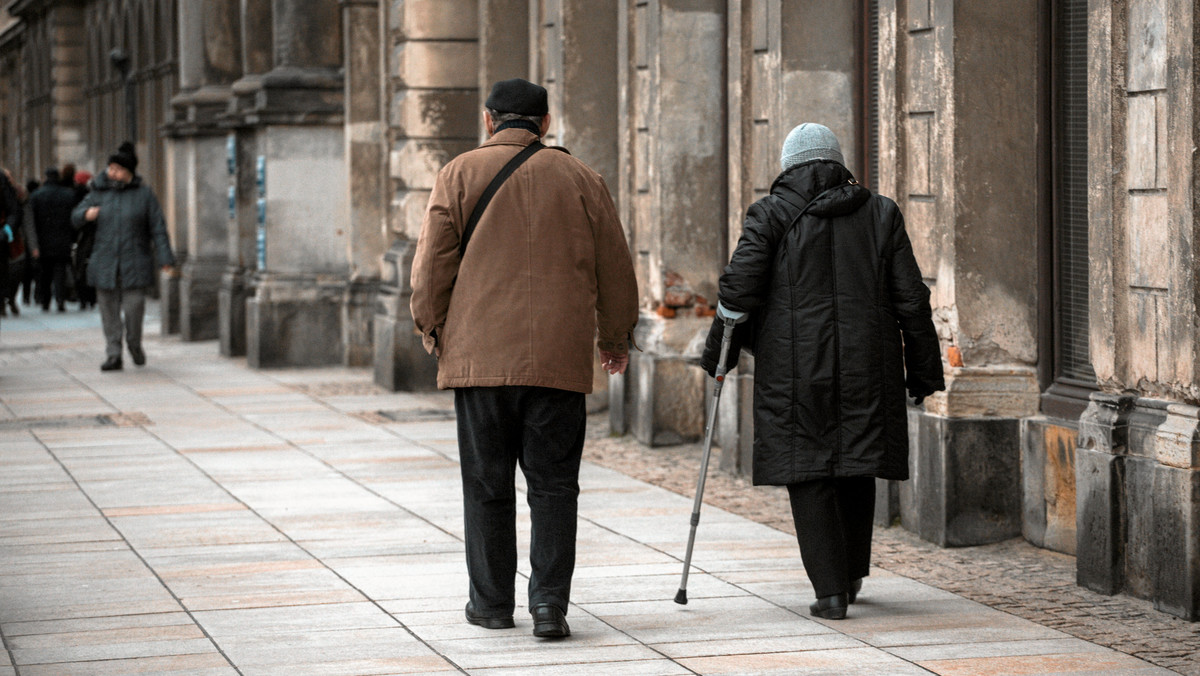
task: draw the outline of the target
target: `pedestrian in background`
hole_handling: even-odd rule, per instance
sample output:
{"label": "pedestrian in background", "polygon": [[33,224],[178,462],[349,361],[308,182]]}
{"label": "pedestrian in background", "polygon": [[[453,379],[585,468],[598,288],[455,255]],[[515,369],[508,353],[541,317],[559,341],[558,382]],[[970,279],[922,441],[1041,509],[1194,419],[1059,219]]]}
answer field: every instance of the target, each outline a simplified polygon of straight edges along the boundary
{"label": "pedestrian in background", "polygon": [[[869,572],[876,478],[901,481],[909,477],[906,391],[918,401],[944,387],[939,341],[932,321],[929,290],[924,284],[897,204],[862,187],[845,167],[837,137],[824,125],[805,123],[792,130],[782,148],[782,172],[767,195],[749,207],[741,238],[719,282],[719,308],[750,313],[748,345],[755,353],[753,484],[787,486],[804,567],[818,599],[809,607],[813,616],[842,620]],[[706,344],[702,365],[711,375],[719,357],[722,321],[716,318]]]}
{"label": "pedestrian in background", "polygon": [[126,142],[110,157],[106,172],[94,179],[91,191],[75,208],[71,217],[76,228],[82,228],[90,222],[96,225],[95,245],[88,266],[88,282],[96,288],[106,343],[106,359],[101,366],[102,372],[122,369],[122,337],[136,366],[144,365],[147,359],[141,342],[146,290],[155,283],[155,254],[164,271],[175,265],[159,200],[136,172],[138,160],[133,144]]}
{"label": "pedestrian in background", "polygon": [[[638,312],[636,282],[624,232],[602,177],[560,148],[544,150],[540,140],[550,125],[546,89],[517,78],[495,84],[486,103],[485,123],[490,139],[480,147],[457,157],[438,172],[413,261],[411,311],[428,351],[438,356],[438,386],[454,389],[464,498],[465,542],[470,585],[466,621],[489,629],[512,628],[517,564],[514,471],[519,464],[526,478],[532,525],[528,597],[534,636],[558,638],[571,634],[566,619],[575,560],[578,478],[586,424],[585,394],[592,389],[597,328],[601,360],[608,373],[623,373]],[[486,210],[472,219],[483,194],[508,163],[519,157],[525,160],[498,189]]]}
{"label": "pedestrian in background", "polygon": [[64,312],[67,293],[67,278],[71,249],[76,235],[72,225],[72,210],[76,204],[74,188],[64,184],[60,171],[56,168],[48,168],[45,173],[45,182],[30,197],[36,239],[30,242],[33,258],[38,261],[39,270],[36,299],[44,311],[49,311],[52,297],[58,312]]}
{"label": "pedestrian in background", "polygon": [[15,287],[10,278],[10,270],[11,246],[21,231],[24,213],[20,187],[14,183],[10,171],[4,168],[0,173],[0,310],[4,310],[5,306],[11,307],[15,312],[19,312],[12,300]]}
{"label": "pedestrian in background", "polygon": [[[88,261],[94,248],[95,236],[95,222],[89,222],[79,229],[72,250],[71,272],[75,283],[76,295],[81,311],[96,306],[97,301],[96,290],[87,280]],[[82,201],[89,191],[92,173],[85,171],[74,172],[73,187],[76,197],[76,204]]]}
{"label": "pedestrian in background", "polygon": [[24,213],[21,236],[24,242],[16,271],[9,270],[14,280],[11,290],[11,295],[15,304],[19,289],[21,298],[21,304],[28,306],[32,304],[32,295],[38,270],[36,261],[33,257],[31,243],[37,239],[33,224],[32,207],[29,198],[40,186],[40,182],[31,178],[25,182],[25,198],[23,202]]}

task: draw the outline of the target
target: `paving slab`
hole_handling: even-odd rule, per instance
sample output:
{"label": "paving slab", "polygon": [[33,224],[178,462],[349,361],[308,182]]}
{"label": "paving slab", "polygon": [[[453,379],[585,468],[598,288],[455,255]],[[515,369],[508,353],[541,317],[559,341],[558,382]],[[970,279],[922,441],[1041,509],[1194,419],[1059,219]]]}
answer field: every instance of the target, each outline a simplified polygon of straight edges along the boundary
{"label": "paving slab", "polygon": [[[157,334],[155,318],[147,318],[148,366],[101,374],[102,347],[97,317],[89,312],[65,317],[33,314],[5,321],[0,340],[0,487],[0,674],[572,674],[848,674],[1164,673],[1148,662],[887,570],[874,567],[848,621],[816,621],[807,614],[812,595],[792,534],[707,505],[699,528],[686,605],[675,604],[692,506],[691,498],[586,461],[581,470],[579,543],[568,641],[532,638],[527,596],[528,560],[519,561],[514,629],[489,631],[464,622],[467,582],[462,540],[462,503],[452,399],[447,393],[388,393],[376,388],[364,369],[329,368],[252,371],[242,359],[222,359],[214,342],[184,342]],[[518,544],[526,552],[530,527],[523,480],[518,478]]]}

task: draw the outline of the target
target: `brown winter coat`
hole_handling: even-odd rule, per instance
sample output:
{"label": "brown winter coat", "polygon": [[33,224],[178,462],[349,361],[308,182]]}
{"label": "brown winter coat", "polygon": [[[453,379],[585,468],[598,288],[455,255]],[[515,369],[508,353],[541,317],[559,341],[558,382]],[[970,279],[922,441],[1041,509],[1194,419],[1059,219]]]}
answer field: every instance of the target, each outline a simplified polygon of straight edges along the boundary
{"label": "brown winter coat", "polygon": [[497,192],[478,223],[460,264],[459,243],[463,229],[480,195],[505,163],[538,137],[524,129],[501,130],[479,148],[455,158],[439,172],[425,216],[413,263],[411,310],[427,350],[439,355],[438,386],[444,388],[487,386],[541,386],[590,394],[593,380],[593,344],[598,334],[599,348],[625,354],[639,313],[636,283],[627,243],[610,195],[601,177],[579,160],[556,149],[543,149],[525,162]]}

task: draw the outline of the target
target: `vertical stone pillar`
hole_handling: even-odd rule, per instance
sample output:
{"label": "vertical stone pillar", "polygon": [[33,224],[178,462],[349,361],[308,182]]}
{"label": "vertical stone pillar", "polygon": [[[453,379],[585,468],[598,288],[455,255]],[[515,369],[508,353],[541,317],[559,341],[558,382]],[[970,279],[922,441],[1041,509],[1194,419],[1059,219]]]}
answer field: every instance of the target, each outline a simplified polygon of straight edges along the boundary
{"label": "vertical stone pillar", "polygon": [[386,220],[387,195],[385,169],[385,123],[382,116],[382,33],[378,0],[342,0],[345,55],[346,147],[349,187],[348,213],[346,219],[350,240],[350,283],[344,308],[343,323],[347,365],[364,366],[373,364],[373,320],[384,255],[388,244]]}
{"label": "vertical stone pillar", "polygon": [[[537,5],[536,19],[538,27],[532,42],[537,54],[533,79],[547,87],[552,124],[545,140],[546,144],[561,145],[598,172],[612,189],[618,185],[618,83],[618,13],[612,3],[599,3],[586,0],[541,0]],[[597,354],[593,391],[589,398],[589,409],[601,409],[609,404],[609,376],[600,368]]]}
{"label": "vertical stone pillar", "polygon": [[242,68],[243,76],[231,85],[232,97],[222,123],[228,128],[227,144],[231,143],[234,154],[234,169],[226,189],[232,191],[234,206],[227,229],[226,262],[218,295],[218,328],[220,353],[225,356],[244,356],[247,350],[246,335],[246,301],[252,296],[256,261],[257,209],[256,161],[259,154],[260,124],[255,114],[258,96],[262,89],[262,77],[273,68],[273,37],[271,0],[240,0],[238,10],[240,25]]}
{"label": "vertical stone pillar", "polygon": [[621,207],[624,221],[631,232],[632,248],[645,310],[637,328],[637,340],[644,352],[634,352],[624,388],[629,401],[630,426],[637,440],[649,444],[675,443],[698,438],[704,432],[704,374],[694,366],[697,336],[706,330],[711,319],[697,316],[696,310],[715,300],[717,278],[726,260],[726,156],[725,115],[726,2],[707,1],[653,0],[646,3],[625,1],[620,2],[620,64],[622,163],[630,167],[621,177]]}
{"label": "vertical stone pillar", "polygon": [[207,340],[219,336],[218,297],[227,260],[228,221],[226,163],[226,132],[219,118],[227,109],[232,95],[230,86],[241,74],[241,42],[238,0],[203,0],[179,3],[181,81],[186,88],[172,100],[173,118],[169,128],[173,139],[172,163],[177,173],[173,179],[184,184],[182,200],[175,204],[177,242],[186,239],[179,279],[166,279],[164,321],[174,325],[177,318],[179,333],[184,340]]}
{"label": "vertical stone pillar", "polygon": [[[1183,0],[1132,0],[1122,3],[1096,3],[1089,13],[1089,259],[1091,357],[1100,388],[1132,399],[1127,447],[1119,471],[1110,480],[1090,478],[1087,504],[1080,485],[1077,574],[1080,584],[1104,593],[1122,592],[1152,600],[1158,609],[1193,621],[1200,617],[1200,410],[1195,406],[1200,375],[1200,338],[1194,319],[1200,309],[1200,290],[1195,277],[1200,249],[1195,233],[1197,164],[1194,154],[1198,114],[1195,108],[1196,6]],[[1096,532],[1084,532],[1084,509],[1111,519],[1113,546],[1095,546]],[[1093,395],[1093,404],[1116,395]]]}
{"label": "vertical stone pillar", "polygon": [[409,308],[412,251],[421,228],[425,207],[437,173],[454,156],[477,146],[480,119],[479,90],[479,0],[437,0],[411,1],[389,0],[387,86],[391,143],[388,172],[393,194],[388,219],[392,243],[388,251],[375,321],[375,382],[390,389],[429,389],[436,386],[436,362],[426,354],[415,331]]}
{"label": "vertical stone pillar", "polygon": [[[67,162],[80,163],[85,161],[87,152],[83,89],[85,76],[84,17],[82,6],[75,4],[56,4],[50,8],[47,18],[51,31],[50,40],[51,51],[50,58],[51,106],[54,111],[52,137],[52,163],[59,165]],[[45,167],[38,167],[39,172]]]}
{"label": "vertical stone pillar", "polygon": [[[184,127],[188,118],[188,108],[191,97],[202,87],[204,76],[203,15],[203,3],[178,0],[176,4],[178,71],[178,93],[172,100],[172,122],[169,129],[176,124]],[[186,268],[189,257],[190,231],[189,205],[190,171],[193,164],[190,144],[185,134],[169,134],[167,146],[168,165],[167,174],[170,187],[167,200],[167,216],[170,238],[176,259],[176,271]],[[181,303],[178,272],[160,277],[160,312],[162,333],[173,335],[181,332]]]}
{"label": "vertical stone pillar", "polygon": [[902,152],[895,162],[881,162],[879,185],[889,187],[905,215],[914,251],[931,290],[936,323],[944,345],[960,349],[963,363],[947,372],[947,391],[930,398],[916,421],[916,441],[910,459],[913,479],[901,486],[901,520],[907,528],[940,545],[970,545],[1010,538],[1021,533],[1020,419],[1038,413],[1037,352],[1037,265],[1008,265],[1005,260],[1037,260],[1037,177],[1038,108],[1027,103],[1038,98],[1038,3],[1033,0],[1001,0],[983,4],[960,0],[925,0],[903,3],[885,0],[880,3],[882,34],[894,42],[880,47],[880,54],[893,55],[902,68],[884,74],[880,101],[895,108],[882,110],[881,118],[898,117],[899,124],[881,129],[881,149]]}
{"label": "vertical stone pillar", "polygon": [[241,113],[247,122],[257,127],[256,171],[261,157],[265,187],[264,266],[256,270],[254,296],[247,300],[247,362],[252,366],[344,364],[346,352],[344,316],[350,276],[346,156],[341,8],[328,0],[273,0],[271,18],[274,68],[262,77],[252,108]]}

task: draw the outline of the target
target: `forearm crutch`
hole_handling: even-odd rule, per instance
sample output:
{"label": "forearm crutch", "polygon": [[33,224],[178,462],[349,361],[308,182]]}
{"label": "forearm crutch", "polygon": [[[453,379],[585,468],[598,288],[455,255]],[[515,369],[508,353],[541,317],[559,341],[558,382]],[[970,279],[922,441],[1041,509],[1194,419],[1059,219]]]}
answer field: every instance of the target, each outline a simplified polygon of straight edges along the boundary
{"label": "forearm crutch", "polygon": [[697,528],[699,522],[708,466],[710,459],[718,405],[727,370],[726,366],[735,325],[745,320],[747,313],[730,310],[718,303],[717,315],[724,323],[719,359],[714,374],[713,396],[708,412],[704,445],[690,525],[690,530],[683,567],[681,584],[674,601],[679,604],[688,604],[686,589]]}

